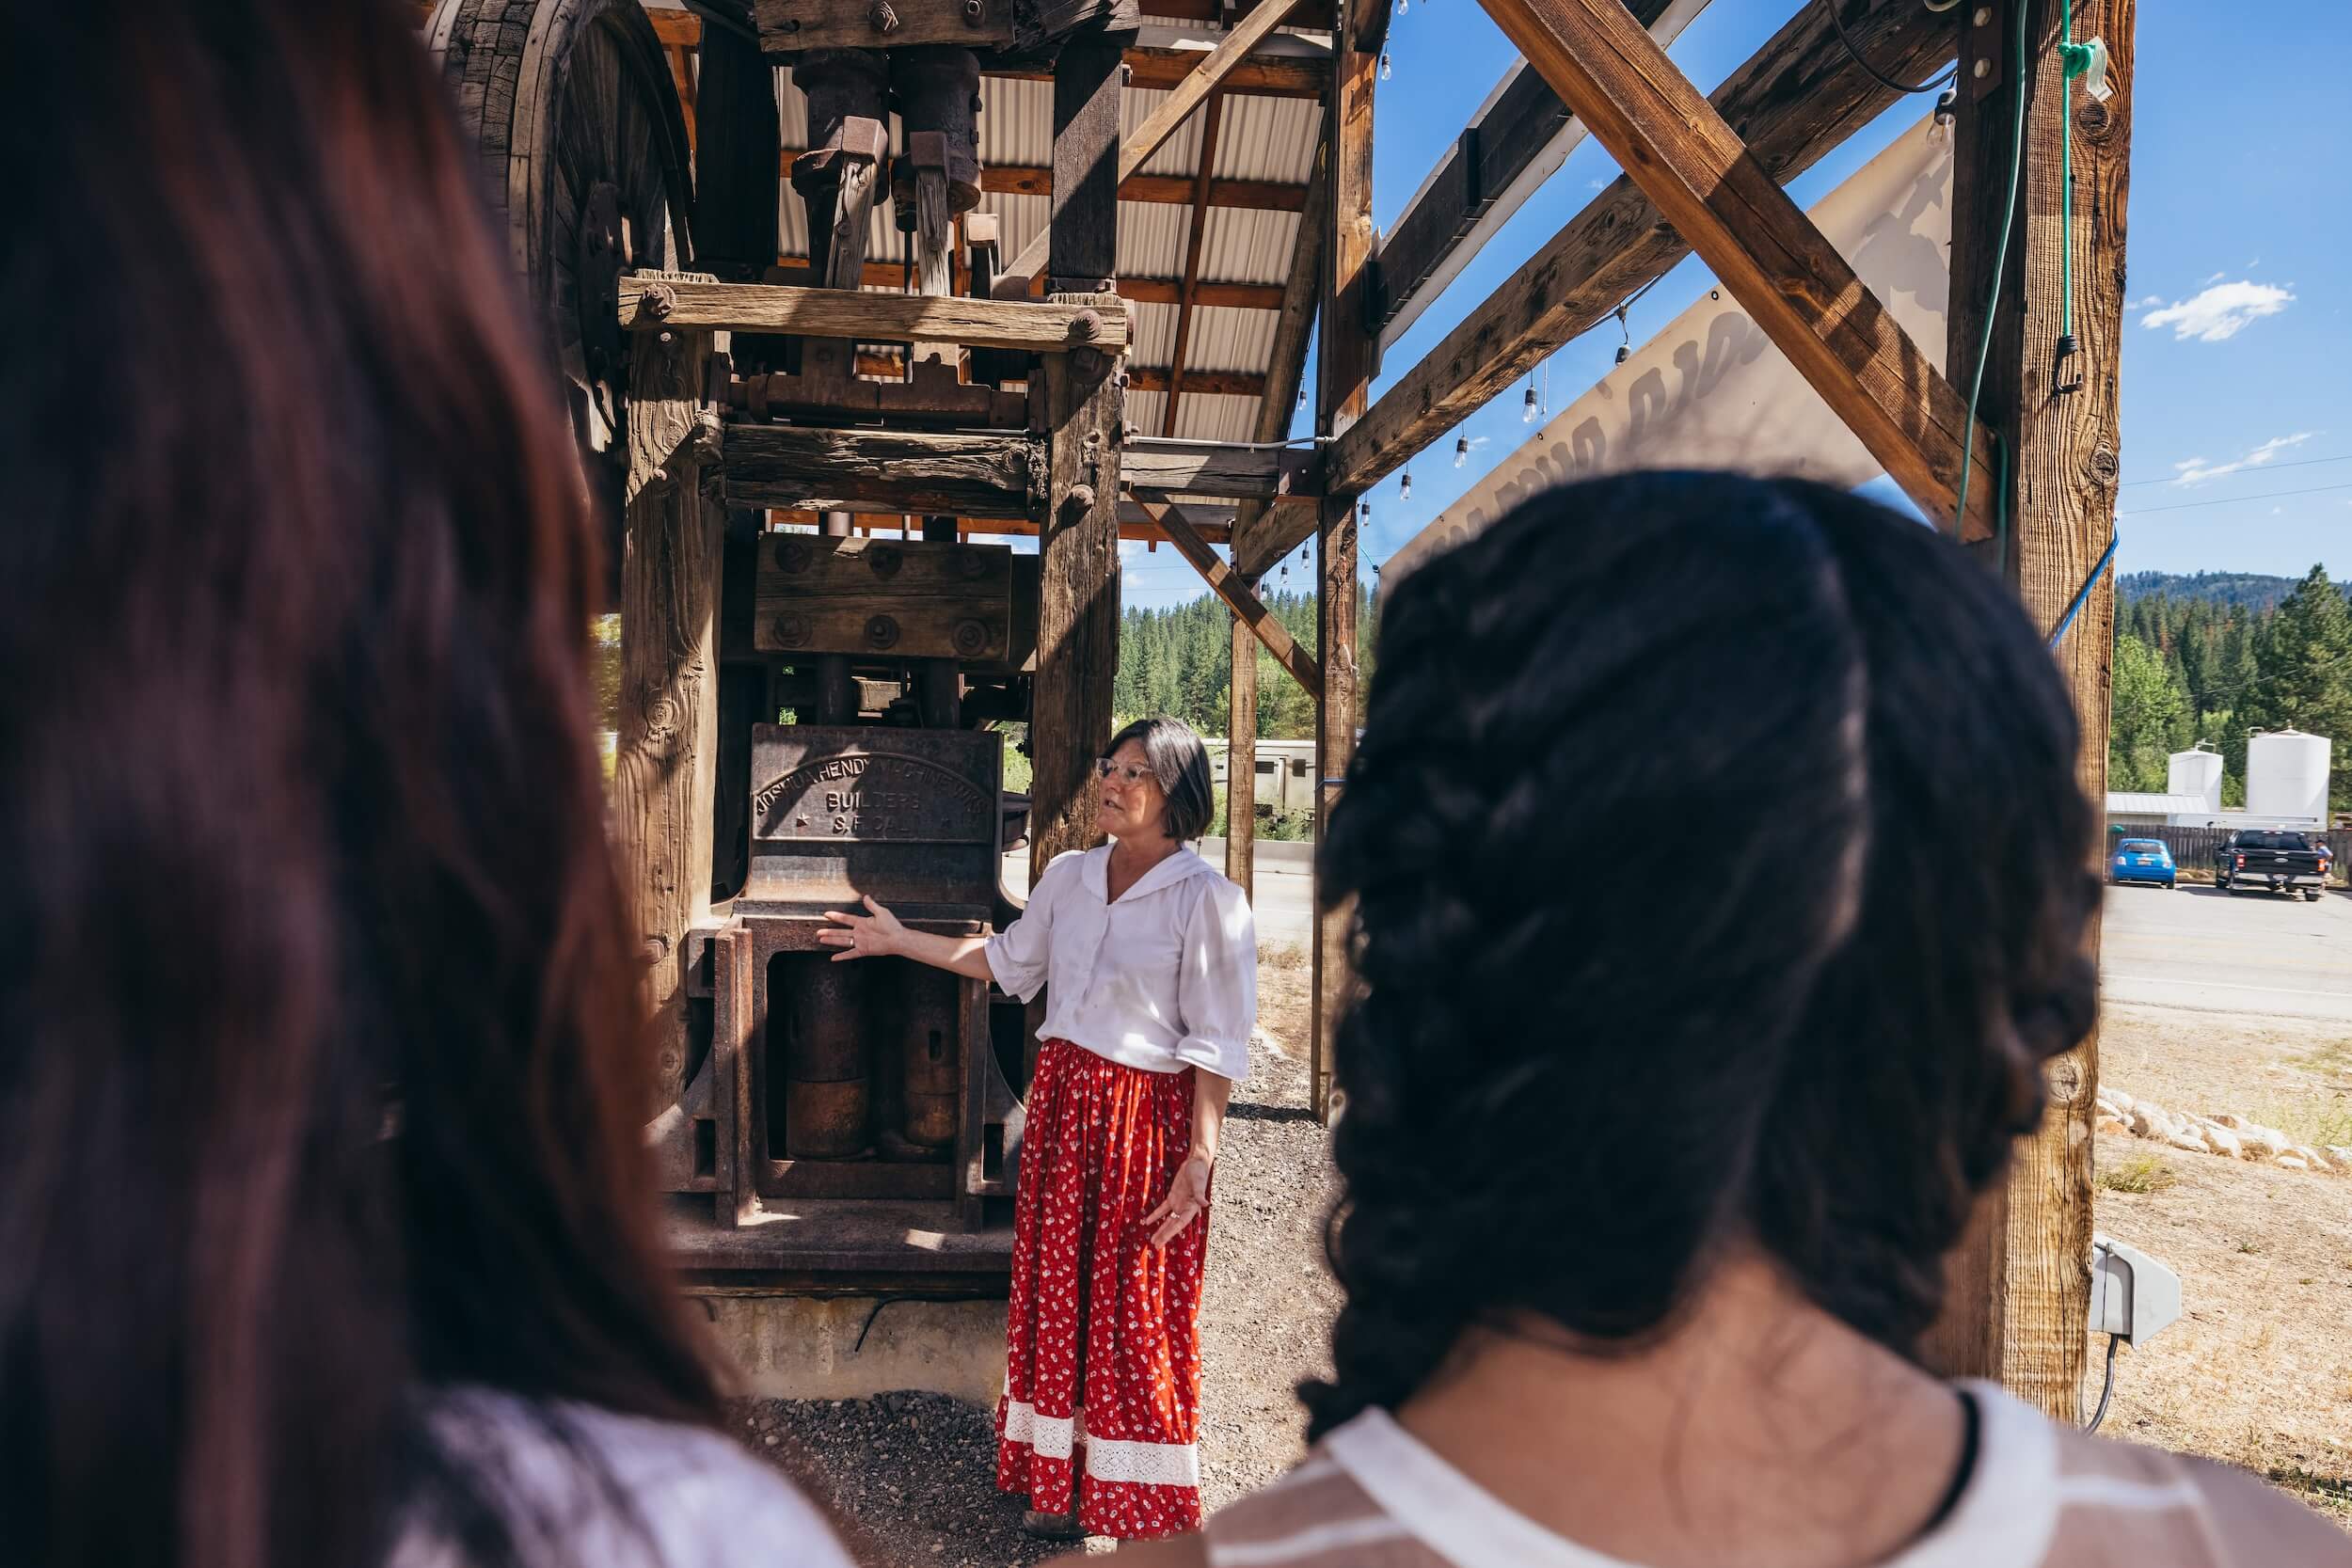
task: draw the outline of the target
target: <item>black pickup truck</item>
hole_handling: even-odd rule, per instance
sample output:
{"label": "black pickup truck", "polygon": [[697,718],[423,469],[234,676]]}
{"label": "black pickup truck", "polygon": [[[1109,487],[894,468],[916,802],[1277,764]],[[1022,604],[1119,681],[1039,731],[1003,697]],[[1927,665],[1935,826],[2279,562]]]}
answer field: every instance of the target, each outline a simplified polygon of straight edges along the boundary
{"label": "black pickup truck", "polygon": [[2233,832],[2215,852],[2216,888],[2233,894],[2242,887],[2284,892],[2291,897],[2299,893],[2313,903],[2321,899],[2329,862],[2329,853],[2298,832],[2280,830],[2244,830]]}

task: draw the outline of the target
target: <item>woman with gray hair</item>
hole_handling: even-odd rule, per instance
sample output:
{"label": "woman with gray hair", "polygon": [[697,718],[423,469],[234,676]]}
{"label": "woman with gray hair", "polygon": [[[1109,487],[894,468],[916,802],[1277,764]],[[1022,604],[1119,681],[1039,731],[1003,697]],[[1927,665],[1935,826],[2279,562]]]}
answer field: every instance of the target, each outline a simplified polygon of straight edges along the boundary
{"label": "woman with gray hair", "polygon": [[1160,717],[1127,725],[1098,762],[1097,825],[1111,842],[1057,857],[1036,882],[1023,918],[992,938],[961,938],[910,931],[869,896],[864,915],[829,911],[835,959],[896,955],[997,984],[1025,1000],[1050,991],[1022,1150],[1005,1389],[998,1415],[998,1486],[1029,1499],[1026,1526],[1034,1534],[1145,1539],[1192,1530],[1200,1525],[1198,1326],[1211,1183],[1229,1092],[1245,1074],[1256,1013],[1255,926],[1245,895],[1186,846],[1209,827],[1215,803],[1203,743],[1180,721]]}

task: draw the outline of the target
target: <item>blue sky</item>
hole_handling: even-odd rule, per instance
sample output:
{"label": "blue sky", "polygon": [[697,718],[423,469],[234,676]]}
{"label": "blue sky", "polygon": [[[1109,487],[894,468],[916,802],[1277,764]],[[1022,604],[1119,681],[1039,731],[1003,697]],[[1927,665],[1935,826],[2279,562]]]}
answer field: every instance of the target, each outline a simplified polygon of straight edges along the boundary
{"label": "blue sky", "polygon": [[[2121,571],[2232,570],[2298,575],[2319,561],[2338,578],[2352,578],[2352,327],[2344,298],[2352,272],[2352,119],[2342,106],[2352,72],[2352,15],[2323,0],[2282,0],[2249,25],[2226,25],[2192,0],[2153,0],[2138,10],[2122,376]],[[1385,230],[1515,55],[1475,0],[1409,0],[1391,26],[1392,78],[1377,89],[1374,220]],[[1408,369],[1618,171],[1589,137],[1388,354],[1375,395]],[[1516,388],[1467,420],[1458,433],[1479,444],[1467,468],[1453,468],[1451,436],[1412,465],[1414,495],[1403,501],[1395,475],[1375,489],[1361,547],[1367,568],[1390,555],[1526,435]],[[1692,81],[1710,89],[1788,19],[1798,0],[1713,0],[1670,51]],[[1931,98],[1901,102],[1790,187],[1801,207],[1819,199],[1928,110]],[[1548,363],[1549,407],[1561,407],[1610,370],[1617,339],[1613,324],[1564,347]],[[1200,580],[1168,550],[1147,554],[1136,546],[1124,562],[1128,604],[1168,605],[1199,596]],[[1694,259],[1676,269],[1631,313],[1636,342],[1670,320],[1713,279]],[[1294,555],[1290,586],[1311,582]]]}

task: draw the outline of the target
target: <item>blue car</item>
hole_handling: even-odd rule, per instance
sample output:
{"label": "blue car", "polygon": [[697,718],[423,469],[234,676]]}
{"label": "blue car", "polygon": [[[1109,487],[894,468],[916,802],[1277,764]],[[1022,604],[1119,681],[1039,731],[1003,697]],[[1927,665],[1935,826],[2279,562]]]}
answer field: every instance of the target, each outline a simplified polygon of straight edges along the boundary
{"label": "blue car", "polygon": [[2110,863],[2110,880],[2118,884],[2131,882],[2158,884],[2169,889],[2177,887],[2177,869],[2169,848],[2162,841],[2149,839],[2125,839],[2117,844]]}

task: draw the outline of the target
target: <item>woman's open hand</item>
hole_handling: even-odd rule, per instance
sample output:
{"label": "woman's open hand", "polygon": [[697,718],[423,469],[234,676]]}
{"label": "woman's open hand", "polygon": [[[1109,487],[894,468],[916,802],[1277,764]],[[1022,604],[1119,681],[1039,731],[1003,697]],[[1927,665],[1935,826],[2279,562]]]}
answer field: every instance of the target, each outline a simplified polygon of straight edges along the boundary
{"label": "woman's open hand", "polygon": [[839,962],[861,958],[897,954],[906,930],[894,914],[868,895],[862,899],[868,914],[864,916],[827,910],[823,917],[838,925],[820,929],[817,934],[819,944],[838,949],[832,961]]}
{"label": "woman's open hand", "polygon": [[1142,1223],[1148,1226],[1158,1222],[1148,1242],[1153,1248],[1164,1247],[1205,1212],[1209,1202],[1211,1164],[1206,1158],[1187,1157],[1181,1164],[1160,1204],[1144,1216]]}

